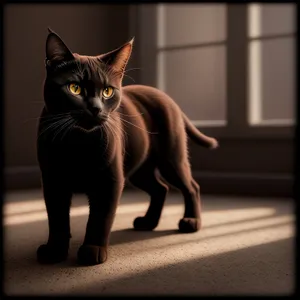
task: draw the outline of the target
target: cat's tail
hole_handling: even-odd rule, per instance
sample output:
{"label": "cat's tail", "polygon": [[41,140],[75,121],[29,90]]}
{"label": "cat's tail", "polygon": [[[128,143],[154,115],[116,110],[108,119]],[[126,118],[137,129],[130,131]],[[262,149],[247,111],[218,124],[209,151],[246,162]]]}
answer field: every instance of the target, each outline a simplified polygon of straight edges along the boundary
{"label": "cat's tail", "polygon": [[211,149],[215,149],[219,147],[219,145],[218,141],[214,138],[207,136],[198,130],[192,123],[187,116],[183,113],[182,114],[185,126],[186,131],[189,137],[197,144],[205,147]]}

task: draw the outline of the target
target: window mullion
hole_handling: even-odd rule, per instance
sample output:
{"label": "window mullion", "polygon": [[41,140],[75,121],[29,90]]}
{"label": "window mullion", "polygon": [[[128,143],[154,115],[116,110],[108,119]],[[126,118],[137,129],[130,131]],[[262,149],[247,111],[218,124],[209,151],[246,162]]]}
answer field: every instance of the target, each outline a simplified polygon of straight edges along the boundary
{"label": "window mullion", "polygon": [[227,128],[231,134],[238,133],[248,128],[247,116],[247,77],[248,71],[247,58],[248,54],[247,47],[247,5],[232,4],[228,4],[227,9]]}

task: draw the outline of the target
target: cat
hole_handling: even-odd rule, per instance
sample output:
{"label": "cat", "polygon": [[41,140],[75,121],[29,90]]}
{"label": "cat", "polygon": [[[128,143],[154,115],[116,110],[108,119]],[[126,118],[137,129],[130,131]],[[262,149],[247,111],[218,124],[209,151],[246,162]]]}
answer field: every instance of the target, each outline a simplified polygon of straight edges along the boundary
{"label": "cat", "polygon": [[135,219],[133,225],[135,230],[153,230],[158,224],[169,187],[173,186],[183,193],[185,209],[184,214],[178,225],[181,233],[197,232],[201,226],[201,209],[199,184],[192,177],[188,156],[187,137],[191,138],[196,144],[212,149],[218,148],[218,141],[214,138],[206,136],[197,129],[174,101],[165,93],[153,87],[140,85],[129,85],[122,88],[122,81],[133,47],[134,39],[112,51],[98,56],[88,56],[72,53],[59,35],[49,28],[46,44],[46,78],[44,84],[44,106],[38,123],[37,148],[37,156],[41,174],[43,194],[47,212],[49,232],[48,241],[37,249],[37,258],[40,263],[48,264],[60,262],[67,259],[71,235],[70,226],[70,209],[72,194],[83,193],[88,197],[90,208],[84,241],[77,253],[78,264],[93,265],[104,263],[107,259],[110,234],[116,211],[126,180],[139,189],[149,194],[150,204],[146,214]]}

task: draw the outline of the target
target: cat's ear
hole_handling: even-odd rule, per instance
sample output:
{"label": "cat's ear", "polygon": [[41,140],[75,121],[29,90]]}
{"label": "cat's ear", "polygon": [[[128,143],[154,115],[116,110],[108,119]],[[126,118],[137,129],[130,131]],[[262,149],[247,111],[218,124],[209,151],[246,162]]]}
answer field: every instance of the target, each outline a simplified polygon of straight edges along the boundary
{"label": "cat's ear", "polygon": [[48,33],[54,33],[54,32],[49,26],[48,29]]}
{"label": "cat's ear", "polygon": [[74,57],[72,53],[66,45],[62,40],[54,31],[49,28],[48,29],[49,33],[46,42],[46,62],[48,66],[59,63],[63,61],[66,61],[74,59]]}
{"label": "cat's ear", "polygon": [[117,49],[107,53],[98,56],[98,59],[107,65],[113,67],[117,72],[124,73],[126,66],[130,58],[132,50],[134,39],[133,37],[131,40],[122,46]]}

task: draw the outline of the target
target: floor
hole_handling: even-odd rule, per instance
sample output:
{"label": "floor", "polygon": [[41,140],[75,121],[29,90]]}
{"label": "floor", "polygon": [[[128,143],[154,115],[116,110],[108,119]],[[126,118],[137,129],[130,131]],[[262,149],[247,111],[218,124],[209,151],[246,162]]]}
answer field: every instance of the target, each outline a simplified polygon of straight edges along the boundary
{"label": "floor", "polygon": [[177,232],[177,224],[183,213],[183,202],[180,194],[170,192],[159,225],[154,232],[136,232],[132,230],[132,221],[136,216],[143,215],[147,208],[148,198],[146,194],[133,191],[124,193],[116,217],[111,238],[108,261],[103,264],[90,267],[77,266],[76,253],[84,237],[88,208],[86,199],[82,196],[74,196],[71,214],[72,237],[69,259],[64,263],[48,266],[39,265],[36,261],[35,253],[37,246],[46,241],[48,229],[45,208],[40,191],[25,191],[6,194],[4,209],[4,289],[6,295],[154,295],[287,295],[293,293],[295,268],[294,255],[295,219],[292,199],[276,199],[202,196],[203,214],[203,229],[199,232],[191,234],[181,234]]}

